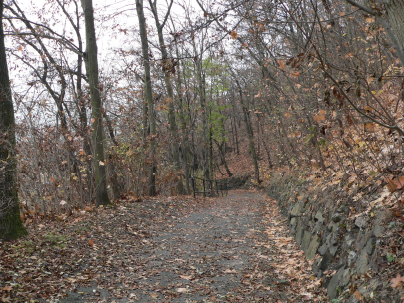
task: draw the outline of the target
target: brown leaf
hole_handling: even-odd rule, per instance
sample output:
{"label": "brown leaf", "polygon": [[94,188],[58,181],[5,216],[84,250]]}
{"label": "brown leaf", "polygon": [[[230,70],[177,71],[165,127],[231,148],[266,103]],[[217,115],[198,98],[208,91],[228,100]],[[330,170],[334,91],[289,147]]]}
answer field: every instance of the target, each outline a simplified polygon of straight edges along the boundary
{"label": "brown leaf", "polygon": [[237,32],[233,30],[233,32],[232,30],[230,34],[232,39],[236,39],[238,36]]}
{"label": "brown leaf", "polygon": [[403,188],[404,186],[404,176],[400,176],[397,178],[395,178],[388,181],[388,183],[387,187],[390,192],[394,192],[395,191]]}
{"label": "brown leaf", "polygon": [[88,245],[92,247],[94,246],[94,242],[91,238],[88,242]]}
{"label": "brown leaf", "polygon": [[401,277],[400,274],[397,274],[396,278],[391,279],[390,282],[393,284],[391,285],[394,289],[395,288],[401,283],[399,282],[404,282],[404,277]]}
{"label": "brown leaf", "polygon": [[360,291],[355,291],[355,293],[354,294],[357,300],[363,300],[363,296],[358,292]]}
{"label": "brown leaf", "polygon": [[279,67],[282,71],[283,69],[284,71],[285,67],[283,60],[278,60]]}
{"label": "brown leaf", "polygon": [[375,130],[375,124],[372,122],[368,122],[364,124],[364,128],[366,132],[374,132]]}
{"label": "brown leaf", "polygon": [[2,289],[5,291],[11,291],[12,289],[13,288],[9,285],[7,285]]}
{"label": "brown leaf", "polygon": [[314,115],[313,118],[314,121],[319,123],[326,120],[326,116],[324,115]]}

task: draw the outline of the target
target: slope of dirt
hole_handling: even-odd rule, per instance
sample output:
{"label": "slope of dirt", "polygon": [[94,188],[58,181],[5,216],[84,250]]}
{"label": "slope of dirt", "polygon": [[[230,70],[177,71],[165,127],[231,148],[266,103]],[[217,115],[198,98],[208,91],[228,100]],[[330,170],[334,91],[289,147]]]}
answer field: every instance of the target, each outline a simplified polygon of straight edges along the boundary
{"label": "slope of dirt", "polygon": [[0,244],[0,297],[6,302],[17,302],[34,300],[52,302],[304,302],[327,302],[325,294],[309,271],[310,266],[288,233],[284,219],[279,213],[275,202],[257,191],[230,191],[227,197],[206,199],[178,198],[160,198],[139,202],[126,202],[114,209],[98,210],[68,222],[59,223],[55,225],[50,224],[31,231],[30,236],[17,242]]}

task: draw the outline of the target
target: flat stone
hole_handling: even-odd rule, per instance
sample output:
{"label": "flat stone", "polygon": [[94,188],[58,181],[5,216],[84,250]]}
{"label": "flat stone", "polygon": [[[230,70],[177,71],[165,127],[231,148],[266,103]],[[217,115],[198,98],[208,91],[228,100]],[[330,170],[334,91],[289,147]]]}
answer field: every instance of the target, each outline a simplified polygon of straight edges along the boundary
{"label": "flat stone", "polygon": [[361,229],[363,229],[367,227],[367,220],[364,216],[360,216],[355,219],[355,225]]}
{"label": "flat stone", "polygon": [[313,260],[317,252],[317,250],[320,244],[320,239],[316,234],[312,239],[308,248],[305,255],[308,260]]}
{"label": "flat stone", "polygon": [[294,207],[292,209],[290,213],[291,218],[292,217],[296,217],[301,215],[303,207],[302,202],[297,202],[299,203],[296,203]]}
{"label": "flat stone", "polygon": [[358,232],[356,240],[354,244],[357,251],[362,251],[362,250],[365,246],[371,235],[371,232],[368,231],[360,230],[360,232]]}
{"label": "flat stone", "polygon": [[315,216],[314,217],[318,222],[322,223],[324,221],[323,212],[319,210],[318,210]]}
{"label": "flat stone", "polygon": [[340,280],[342,286],[347,286],[350,281],[351,276],[350,271],[349,269],[345,269],[342,276]]}
{"label": "flat stone", "polygon": [[296,231],[296,237],[295,235],[296,243],[299,245],[301,245],[302,240],[304,231],[303,226],[303,220],[299,219],[297,224]]}
{"label": "flat stone", "polygon": [[352,235],[347,235],[345,238],[345,242],[348,247],[351,247],[352,245],[355,241],[355,239],[350,236]]}
{"label": "flat stone", "polygon": [[290,225],[291,227],[295,227],[296,225],[296,219],[294,216],[290,221]]}
{"label": "flat stone", "polygon": [[334,223],[336,222],[331,221],[328,226],[328,229],[332,231],[337,231],[340,227],[339,223]]}
{"label": "flat stone", "polygon": [[376,242],[374,238],[370,238],[366,244],[365,246],[365,250],[368,255],[372,255],[373,252],[375,247]]}
{"label": "flat stone", "polygon": [[329,247],[329,251],[331,255],[335,256],[338,249],[338,246],[336,245],[331,246]]}
{"label": "flat stone", "polygon": [[364,274],[368,269],[368,255],[365,250],[363,250],[360,255],[356,263],[356,266],[357,274]]}
{"label": "flat stone", "polygon": [[341,267],[338,271],[331,279],[327,287],[327,292],[331,300],[335,299],[337,297],[338,293],[338,289],[340,286],[340,279],[341,279],[343,275],[345,270],[344,267]]}
{"label": "flat stone", "polygon": [[379,224],[378,224],[374,226],[373,231],[374,236],[378,238],[382,236],[385,230],[385,227]]}
{"label": "flat stone", "polygon": [[318,252],[320,255],[325,255],[325,254],[328,250],[328,245],[329,244],[325,243],[323,244],[319,247]]}
{"label": "flat stone", "polygon": [[301,247],[303,251],[307,251],[308,248],[310,244],[311,233],[308,231],[304,231],[304,235],[302,240]]}
{"label": "flat stone", "polygon": [[349,268],[355,261],[357,256],[357,253],[354,251],[350,251],[347,258]]}

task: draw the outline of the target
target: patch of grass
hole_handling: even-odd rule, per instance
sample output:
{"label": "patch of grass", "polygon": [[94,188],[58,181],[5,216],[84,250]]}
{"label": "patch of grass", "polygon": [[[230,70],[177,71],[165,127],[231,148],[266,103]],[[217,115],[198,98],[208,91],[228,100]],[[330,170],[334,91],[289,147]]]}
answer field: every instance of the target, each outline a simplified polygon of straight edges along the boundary
{"label": "patch of grass", "polygon": [[75,228],[75,232],[78,234],[86,233],[91,231],[92,229],[92,227],[90,223],[85,223]]}
{"label": "patch of grass", "polygon": [[35,244],[30,240],[29,240],[21,242],[18,246],[11,245],[16,249],[19,250],[23,250],[28,253],[31,253],[35,251]]}
{"label": "patch of grass", "polygon": [[52,245],[56,245],[61,248],[64,248],[68,239],[68,236],[55,233],[56,232],[50,232],[44,236],[47,242],[48,242]]}

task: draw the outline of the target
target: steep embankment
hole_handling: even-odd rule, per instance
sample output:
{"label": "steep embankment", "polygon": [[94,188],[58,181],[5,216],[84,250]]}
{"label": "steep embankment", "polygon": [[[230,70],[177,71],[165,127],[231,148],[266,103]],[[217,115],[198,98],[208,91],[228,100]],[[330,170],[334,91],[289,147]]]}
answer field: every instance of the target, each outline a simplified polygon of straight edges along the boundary
{"label": "steep embankment", "polygon": [[402,302],[404,294],[401,278],[403,274],[403,217],[397,191],[393,194],[384,181],[375,181],[367,185],[355,185],[355,176],[351,175],[340,176],[336,174],[312,176],[308,178],[292,173],[276,173],[272,177],[266,191],[270,196],[278,201],[283,213],[287,217],[289,227],[308,260],[312,260],[312,269],[322,280],[323,286],[327,288],[328,294],[333,302]]}

